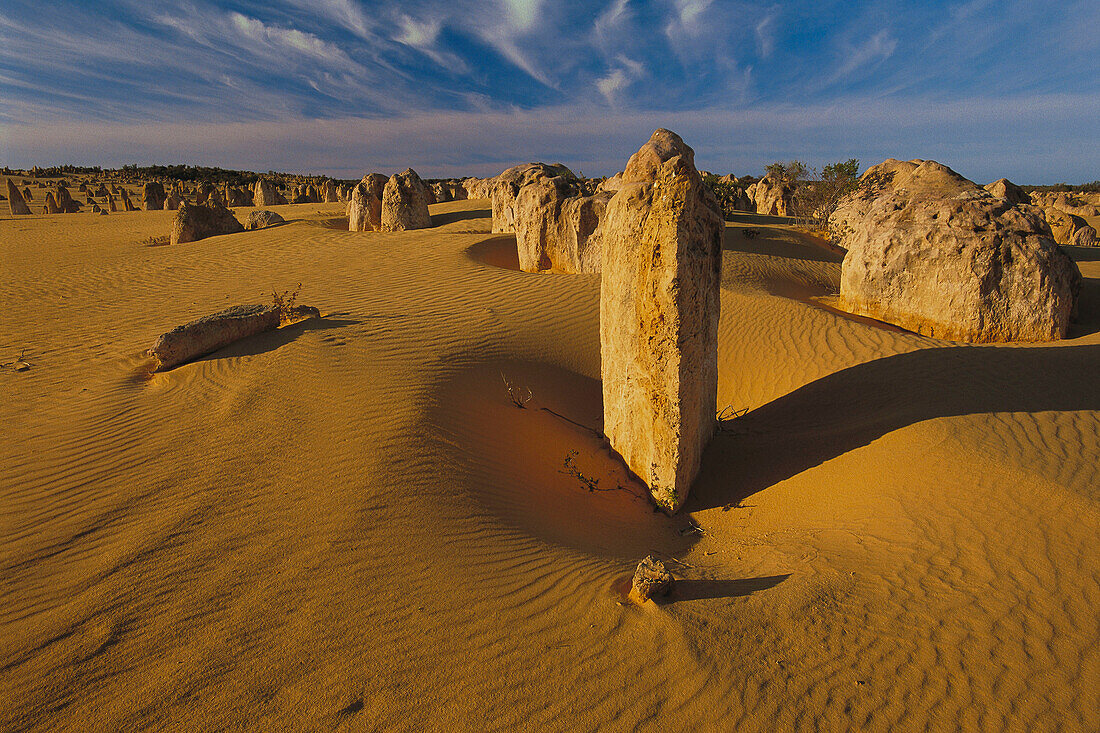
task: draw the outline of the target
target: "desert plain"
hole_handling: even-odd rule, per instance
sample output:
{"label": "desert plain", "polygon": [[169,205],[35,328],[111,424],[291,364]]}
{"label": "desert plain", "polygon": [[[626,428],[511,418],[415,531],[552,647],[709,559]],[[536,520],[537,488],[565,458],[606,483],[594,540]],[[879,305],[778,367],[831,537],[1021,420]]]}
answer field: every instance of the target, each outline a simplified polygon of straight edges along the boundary
{"label": "desert plain", "polygon": [[[403,232],[350,232],[344,203],[272,205],[285,225],[156,247],[175,211],[0,216],[0,362],[28,366],[0,372],[0,730],[1097,730],[1100,726],[1100,249],[1063,245],[1083,275],[1077,316],[1064,339],[1042,343],[970,344],[938,340],[842,311],[837,302],[843,252],[780,217],[734,213],[722,230],[717,406],[723,415],[685,506],[667,516],[601,440],[600,275],[519,271],[515,234],[493,234],[490,200],[479,198],[430,205],[431,227]],[[142,352],[171,327],[240,303],[261,303],[300,286],[298,298],[322,316],[255,336],[173,369],[151,373]],[[662,559],[677,578],[672,596],[638,606],[624,600],[636,563],[647,554]],[[508,389],[531,397],[519,408]]]}

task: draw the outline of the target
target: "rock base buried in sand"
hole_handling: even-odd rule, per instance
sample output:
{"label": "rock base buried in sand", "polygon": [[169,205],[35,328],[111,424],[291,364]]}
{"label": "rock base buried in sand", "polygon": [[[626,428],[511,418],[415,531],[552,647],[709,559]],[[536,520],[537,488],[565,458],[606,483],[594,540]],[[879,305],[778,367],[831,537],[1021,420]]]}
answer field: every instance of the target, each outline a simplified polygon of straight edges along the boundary
{"label": "rock base buried in sand", "polygon": [[31,212],[25,201],[23,196],[9,178],[7,181],[7,195],[12,216],[21,215],[29,215]]}
{"label": "rock base buried in sand", "polygon": [[213,352],[244,338],[275,329],[281,325],[319,316],[319,310],[309,306],[296,306],[284,311],[273,306],[257,305],[244,305],[233,307],[177,327],[159,337],[148,353],[156,362],[155,371],[163,371]]}
{"label": "rock base buried in sand", "polygon": [[601,253],[600,325],[601,367],[605,433],[612,447],[636,475],[646,483],[656,503],[669,514],[676,512],[686,499],[700,468],[703,452],[715,431],[718,375],[717,340],[720,306],[721,241],[723,225],[718,205],[694,166],[694,153],[678,135],[660,128],[630,159],[623,175],[623,187],[610,199],[600,225]]}
{"label": "rock base buried in sand", "polygon": [[647,555],[639,564],[634,575],[630,592],[628,598],[640,606],[655,596],[667,596],[672,590],[674,583],[673,577],[663,562]]}
{"label": "rock base buried in sand", "polygon": [[181,204],[173,224],[170,236],[171,244],[185,243],[219,235],[241,232],[244,228],[228,209],[216,202],[209,202],[205,204]]}
{"label": "rock base buried in sand", "polygon": [[428,208],[431,191],[414,170],[408,168],[403,172],[390,177],[384,188],[381,203],[380,230],[393,232],[427,228],[431,226],[431,220]]}
{"label": "rock base buried in sand", "polygon": [[893,170],[877,194],[863,187],[836,211],[846,210],[841,245],[848,250],[841,269],[840,306],[849,312],[891,323],[930,337],[976,343],[1053,340],[1065,337],[1083,280],[1076,264],[1051,238],[1051,230],[1038,207],[1010,204],[937,162],[916,160],[905,163],[886,161],[882,166]]}
{"label": "rock base buried in sand", "polygon": [[275,212],[268,210],[251,211],[244,226],[245,230],[253,230],[266,228],[278,224],[285,223],[285,219]]}

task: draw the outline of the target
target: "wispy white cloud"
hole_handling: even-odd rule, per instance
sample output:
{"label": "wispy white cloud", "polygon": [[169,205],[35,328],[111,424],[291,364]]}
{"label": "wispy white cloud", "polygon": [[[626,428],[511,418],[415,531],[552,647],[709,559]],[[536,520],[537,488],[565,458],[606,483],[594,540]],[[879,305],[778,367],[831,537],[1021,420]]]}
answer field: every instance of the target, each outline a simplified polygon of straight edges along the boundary
{"label": "wispy white cloud", "polygon": [[625,73],[622,69],[615,69],[606,76],[601,78],[596,81],[597,88],[610,104],[614,104],[617,96],[629,83]]}
{"label": "wispy white cloud", "polygon": [[249,17],[233,11],[228,16],[234,28],[245,38],[256,44],[261,44],[277,54],[289,51],[332,64],[354,69],[355,65],[341,49],[334,44],[326,42],[314,35],[295,29],[266,24],[258,19]]}
{"label": "wispy white cloud", "polygon": [[775,31],[777,23],[778,11],[772,10],[754,26],[754,30],[756,41],[758,55],[763,59],[767,59],[773,54],[775,47]]}
{"label": "wispy white cloud", "polygon": [[[901,102],[872,98],[849,98],[836,103],[811,105],[775,104],[740,110],[711,109],[665,113],[561,107],[525,112],[423,114],[386,119],[292,120],[194,124],[124,125],[109,123],[64,123],[0,126],[0,157],[14,166],[59,162],[117,165],[125,163],[182,161],[255,170],[275,169],[328,174],[352,180],[371,170],[393,172],[410,165],[424,176],[494,175],[508,166],[531,160],[558,160],[591,174],[614,173],[657,126],[673,129],[696,149],[698,165],[711,171],[759,174],[769,161],[798,157],[816,165],[856,156],[867,166],[889,157],[937,159],[980,183],[1005,176],[1024,184],[1095,178],[1095,161],[1079,153],[1092,144],[1092,136],[1079,120],[1100,117],[1100,92],[1086,95],[1049,95],[952,102],[918,99]],[[1039,124],[1050,126],[1054,135],[1019,146]],[[349,154],[348,140],[372,140],[372,145]],[[94,152],[79,144],[79,140],[96,139]]]}
{"label": "wispy white cloud", "polygon": [[[921,99],[994,101],[1027,93],[1033,98],[1100,92],[1092,62],[1100,51],[1098,36],[1087,31],[1100,17],[1096,0],[1065,0],[1064,12],[1052,13],[1027,2],[930,0],[926,3],[884,3],[849,4],[842,15],[807,0],[612,0],[567,4],[536,0],[275,0],[261,3],[180,0],[169,4],[135,0],[106,0],[102,2],[7,0],[0,15],[0,129],[73,120],[162,129],[167,121],[219,123],[374,117],[406,121],[461,112],[472,125],[496,114],[543,131],[542,111],[568,109],[609,120],[654,119],[706,110],[732,113],[767,109],[783,115],[779,100],[795,99],[820,115],[833,102],[856,95],[902,105]],[[1053,126],[1038,122],[1027,134],[1036,149],[1054,138]],[[1017,61],[1010,76],[986,61],[1007,55]],[[720,131],[709,132],[744,141],[754,130]],[[772,130],[770,122],[747,114],[737,119]],[[439,149],[441,166],[463,153]],[[89,155],[97,154],[98,139],[83,137]],[[1084,142],[1085,158],[1096,162],[1095,144]],[[295,154],[326,149],[298,144]],[[571,136],[571,145],[586,149],[582,138]],[[528,120],[512,110],[528,110],[535,116]],[[773,148],[787,144],[774,132]]]}
{"label": "wispy white cloud", "polygon": [[524,32],[533,29],[539,17],[539,12],[542,5],[542,0],[502,0],[503,8],[508,19],[508,23],[515,31]]}
{"label": "wispy white cloud", "polygon": [[834,83],[848,77],[860,68],[885,60],[893,54],[897,46],[897,40],[893,38],[889,31],[884,29],[878,32],[864,42],[854,46],[846,46],[843,51],[842,61],[830,78],[829,83]]}

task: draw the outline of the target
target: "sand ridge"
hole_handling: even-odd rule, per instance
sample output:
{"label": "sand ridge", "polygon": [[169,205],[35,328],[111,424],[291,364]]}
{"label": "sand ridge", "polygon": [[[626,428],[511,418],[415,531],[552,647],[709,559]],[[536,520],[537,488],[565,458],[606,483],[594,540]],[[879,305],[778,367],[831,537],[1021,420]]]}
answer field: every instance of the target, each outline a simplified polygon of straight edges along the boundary
{"label": "sand ridge", "polygon": [[[589,428],[599,430],[598,276],[522,273],[509,268],[508,238],[489,234],[487,201],[432,205],[434,229],[396,234],[340,232],[341,204],[274,207],[289,224],[170,247],[145,247],[140,241],[166,231],[173,211],[0,218],[0,360],[26,346],[30,372],[0,372],[5,437],[0,452],[0,728],[13,730],[230,728],[271,729],[905,729],[926,728],[1088,730],[1100,725],[1097,562],[1100,387],[1087,377],[1100,367],[1099,262],[1077,253],[1086,282],[1080,322],[1065,342],[1032,346],[963,347],[847,317],[826,307],[839,277],[838,257],[774,221],[749,216],[726,227],[718,400],[748,414],[722,425],[685,512],[670,519],[647,508]],[[301,281],[301,301],[321,308],[323,318],[256,337],[145,381],[132,378],[142,350],[167,328],[239,302],[259,302]],[[682,581],[671,602],[639,609],[620,605],[622,580],[647,551],[667,558]],[[500,373],[534,394],[525,410],[511,405]],[[564,466],[574,449],[573,465],[605,491],[591,491]]]}

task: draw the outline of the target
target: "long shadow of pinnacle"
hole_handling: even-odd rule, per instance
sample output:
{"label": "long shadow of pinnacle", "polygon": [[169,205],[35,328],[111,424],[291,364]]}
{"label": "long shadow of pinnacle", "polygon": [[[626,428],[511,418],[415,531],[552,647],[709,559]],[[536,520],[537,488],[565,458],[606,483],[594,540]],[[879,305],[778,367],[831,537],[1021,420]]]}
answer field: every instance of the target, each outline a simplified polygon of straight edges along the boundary
{"label": "long shadow of pinnacle", "polygon": [[723,425],[704,454],[701,471],[685,509],[694,511],[738,502],[752,494],[909,425],[936,418],[986,413],[1100,410],[1100,346],[1030,347],[965,346],[927,349],[875,360],[828,375]]}

